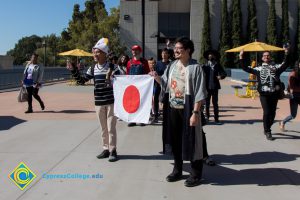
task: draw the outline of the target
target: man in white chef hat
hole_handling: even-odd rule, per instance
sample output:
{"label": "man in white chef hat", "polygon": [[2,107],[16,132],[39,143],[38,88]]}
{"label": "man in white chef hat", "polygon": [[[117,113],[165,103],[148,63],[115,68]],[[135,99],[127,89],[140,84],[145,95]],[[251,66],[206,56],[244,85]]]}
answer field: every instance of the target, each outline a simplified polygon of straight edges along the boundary
{"label": "man in white chef hat", "polygon": [[94,61],[96,62],[95,66],[90,67],[85,74],[81,76],[77,69],[70,64],[68,68],[72,70],[72,74],[79,84],[83,84],[91,79],[94,79],[94,89],[95,107],[96,113],[100,123],[102,140],[103,150],[97,157],[99,159],[107,158],[111,162],[117,161],[117,157],[116,144],[117,140],[116,125],[116,118],[114,115],[114,102],[113,89],[111,85],[106,83],[109,78],[110,80],[110,75],[113,69],[114,65],[111,63],[107,62],[107,55],[109,51],[108,42],[108,38],[101,38],[95,45],[92,49]]}

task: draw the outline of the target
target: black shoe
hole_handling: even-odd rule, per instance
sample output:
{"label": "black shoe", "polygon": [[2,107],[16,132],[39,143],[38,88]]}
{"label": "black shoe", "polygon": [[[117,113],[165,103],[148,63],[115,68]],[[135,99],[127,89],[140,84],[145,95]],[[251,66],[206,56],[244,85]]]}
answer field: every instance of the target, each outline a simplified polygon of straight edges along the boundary
{"label": "black shoe", "polygon": [[147,125],[143,123],[139,123],[140,126],[145,126]]}
{"label": "black shoe", "polygon": [[158,118],[153,118],[150,123],[150,124],[154,124],[158,123]]}
{"label": "black shoe", "polygon": [[131,127],[136,126],[136,123],[130,123],[129,122],[128,127]]}
{"label": "black shoe", "polygon": [[184,183],[185,186],[188,187],[192,187],[197,186],[201,184],[201,178],[190,176],[189,176]]}
{"label": "black shoe", "polygon": [[271,141],[275,140],[274,139],[272,136],[271,132],[266,132],[265,134],[267,139]]}
{"label": "black shoe", "polygon": [[25,114],[32,113],[33,113],[33,110],[31,109],[27,109],[29,110],[25,111]]}
{"label": "black shoe", "polygon": [[178,172],[177,173],[173,172],[166,177],[166,181],[171,182],[173,182],[181,180],[182,176],[182,173]]}
{"label": "black shoe", "polygon": [[215,166],[216,164],[216,163],[212,158],[208,157],[207,157],[203,159],[204,164],[205,164],[209,166]]}
{"label": "black shoe", "polygon": [[110,150],[103,150],[102,153],[97,156],[98,159],[108,158],[110,154],[109,151]]}
{"label": "black shoe", "polygon": [[46,109],[45,108],[45,106],[43,102],[42,101],[41,105],[40,105],[42,110]]}
{"label": "black shoe", "polygon": [[114,162],[118,160],[117,154],[116,150],[112,150],[110,153],[108,161],[110,162]]}

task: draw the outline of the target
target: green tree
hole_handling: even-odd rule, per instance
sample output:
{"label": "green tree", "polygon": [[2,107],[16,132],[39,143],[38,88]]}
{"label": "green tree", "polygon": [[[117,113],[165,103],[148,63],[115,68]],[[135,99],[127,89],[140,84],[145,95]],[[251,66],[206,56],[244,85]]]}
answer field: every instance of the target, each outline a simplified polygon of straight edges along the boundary
{"label": "green tree", "polygon": [[281,32],[282,36],[280,42],[280,46],[285,43],[289,41],[289,23],[288,6],[288,0],[282,0],[282,23]]}
{"label": "green tree", "polygon": [[13,49],[7,52],[7,55],[13,56],[14,58],[14,64],[17,65],[21,65],[23,64],[30,59],[30,55],[35,52],[38,47],[41,46],[42,40],[42,38],[38,36],[34,35],[30,36],[21,38],[17,43]]}
{"label": "green tree", "polygon": [[[257,23],[256,8],[255,1],[253,0],[248,0],[248,12],[247,29],[247,38],[246,42],[249,43],[254,42],[258,37],[258,30]],[[248,62],[250,58],[250,61],[257,59],[256,58],[255,54],[252,53],[248,55],[250,56],[246,58],[247,60]]]}
{"label": "green tree", "polygon": [[268,44],[273,45],[277,45],[276,24],[276,17],[275,4],[275,0],[271,0],[269,8],[269,10],[267,22],[267,36],[266,40]]}
{"label": "green tree", "polygon": [[232,61],[232,57],[230,53],[226,53],[225,51],[231,48],[230,38],[231,32],[230,34],[230,29],[228,15],[227,4],[227,0],[223,0],[222,3],[221,23],[220,45],[220,56],[221,54],[220,62],[222,66],[226,68],[228,67],[232,67],[233,65],[231,61]]}
{"label": "green tree", "polygon": [[120,43],[119,20],[120,13],[119,8],[112,8],[109,16],[102,0],[89,0],[85,2],[85,9],[81,12],[78,4],[74,4],[72,18],[69,23],[69,26],[62,31],[59,37],[53,34],[41,37],[33,36],[22,38],[16,45],[14,49],[11,50],[6,54],[14,56],[15,60],[15,64],[22,64],[29,59],[28,56],[34,52],[37,52],[40,56],[39,61],[43,63],[44,55],[44,48],[41,42],[46,41],[46,61],[48,65],[54,65],[57,63],[65,63],[65,57],[57,57],[57,53],[76,48],[79,48],[90,52],[94,44],[102,37],[107,37],[109,40],[109,47],[117,54],[124,52],[125,47]]}
{"label": "green tree", "polygon": [[248,16],[247,33],[247,43],[254,42],[258,37],[258,30],[257,23],[256,8],[255,1],[253,0],[248,0]]}
{"label": "green tree", "polygon": [[[232,42],[232,48],[240,46],[242,43],[242,24],[241,15],[240,0],[232,0],[232,24],[231,22],[232,30],[231,38]],[[233,62],[235,66],[239,66],[238,61],[239,63],[239,59],[237,54],[234,54],[233,61]]]}
{"label": "green tree", "polygon": [[204,11],[204,16],[202,32],[201,50],[200,53],[200,62],[203,63],[205,62],[205,58],[203,57],[203,53],[207,50],[211,49],[210,29],[210,18],[209,5],[209,1],[207,0],[205,0]]}
{"label": "green tree", "polygon": [[232,42],[232,46],[235,47],[240,46],[242,42],[242,31],[241,27],[242,27],[241,15],[240,0],[232,0],[232,38],[231,36]]}

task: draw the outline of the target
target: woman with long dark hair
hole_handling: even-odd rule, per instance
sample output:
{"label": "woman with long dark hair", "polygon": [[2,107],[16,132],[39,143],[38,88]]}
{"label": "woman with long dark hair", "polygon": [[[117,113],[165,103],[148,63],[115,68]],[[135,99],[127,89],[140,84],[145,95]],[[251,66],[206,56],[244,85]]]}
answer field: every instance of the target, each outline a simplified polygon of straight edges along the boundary
{"label": "woman with long dark hair", "polygon": [[288,90],[290,94],[290,98],[289,102],[290,106],[290,115],[288,116],[280,122],[279,121],[279,126],[281,130],[281,131],[285,131],[285,124],[293,119],[297,116],[298,105],[300,104],[300,61],[297,61],[293,71],[291,72],[290,72],[288,80]]}

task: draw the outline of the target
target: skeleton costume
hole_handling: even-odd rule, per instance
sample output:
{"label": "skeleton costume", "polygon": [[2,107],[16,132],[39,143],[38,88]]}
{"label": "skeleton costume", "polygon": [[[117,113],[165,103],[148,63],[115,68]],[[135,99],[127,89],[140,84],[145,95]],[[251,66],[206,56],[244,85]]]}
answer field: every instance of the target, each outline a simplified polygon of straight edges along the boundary
{"label": "skeleton costume", "polygon": [[276,113],[276,109],[279,95],[280,87],[280,77],[281,73],[285,71],[288,68],[290,60],[290,55],[286,55],[284,61],[280,64],[268,63],[264,63],[260,66],[253,68],[246,66],[243,59],[240,60],[240,65],[243,70],[249,73],[256,75],[258,80],[258,84],[257,89],[260,95],[260,99],[263,110],[263,118],[264,132],[268,139],[272,139],[271,132],[271,127],[274,121]]}

